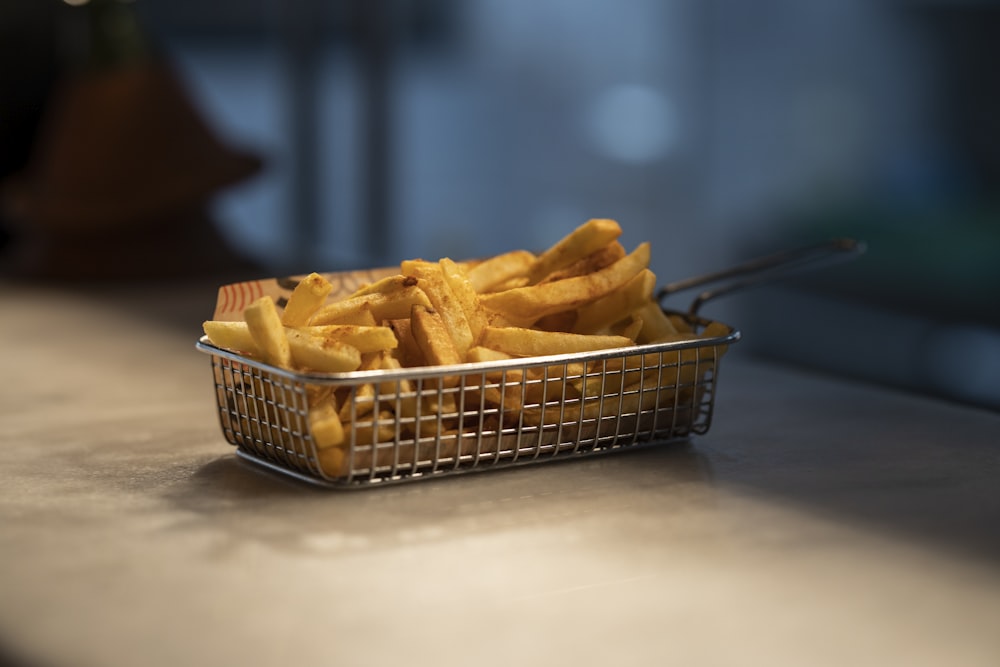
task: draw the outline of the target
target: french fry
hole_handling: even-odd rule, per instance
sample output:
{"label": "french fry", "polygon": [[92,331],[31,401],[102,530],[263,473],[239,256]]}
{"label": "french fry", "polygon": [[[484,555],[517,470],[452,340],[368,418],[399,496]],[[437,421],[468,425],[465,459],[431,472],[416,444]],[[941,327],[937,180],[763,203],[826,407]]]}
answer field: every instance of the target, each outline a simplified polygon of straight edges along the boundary
{"label": "french fry", "polygon": [[309,415],[310,433],[317,448],[324,449],[338,445],[344,442],[345,436],[343,425],[337,413],[336,405],[332,400],[310,410]]}
{"label": "french fry", "polygon": [[678,332],[674,325],[655,301],[648,301],[637,308],[632,312],[643,320],[643,327],[637,342],[645,343],[666,342],[677,339]]}
{"label": "french fry", "polygon": [[246,321],[204,321],[203,326],[203,331],[212,343],[219,347],[249,354],[251,356],[259,356],[259,349],[252,337]]}
{"label": "french fry", "polygon": [[439,315],[447,331],[451,337],[460,362],[464,359],[466,353],[474,341],[472,331],[465,313],[465,309],[445,277],[441,264],[414,260],[402,262],[401,267],[404,275],[415,277],[419,288],[426,294],[434,311]]}
{"label": "french fry", "polygon": [[448,258],[442,258],[439,262],[445,280],[460,305],[470,329],[472,339],[470,346],[478,340],[483,330],[488,324],[488,318],[479,300],[479,296],[466,271],[457,263]]}
{"label": "french fry", "polygon": [[606,219],[592,219],[575,229],[537,257],[527,274],[530,284],[535,284],[551,273],[569,265],[597,251],[618,238],[623,233],[617,221]]}
{"label": "french fry", "polygon": [[511,354],[488,348],[480,345],[470,349],[467,360],[474,363],[489,362],[502,360],[506,360],[514,358]]}
{"label": "french fry", "polygon": [[577,315],[573,328],[575,333],[596,333],[627,317],[650,300],[656,283],[656,278],[652,271],[645,269],[636,275],[620,288],[603,297],[581,307],[576,311]]}
{"label": "french fry", "polygon": [[534,254],[526,250],[516,250],[491,257],[468,269],[468,277],[475,290],[480,294],[491,291],[496,287],[514,278],[522,277],[526,280],[528,271],[536,259]]}
{"label": "french fry", "polygon": [[376,393],[374,384],[370,383],[365,383],[357,386],[346,398],[340,407],[339,416],[341,420],[348,423],[353,422],[366,417],[374,412],[375,400]]}
{"label": "french fry", "polygon": [[628,253],[619,241],[613,241],[590,254],[557,271],[552,272],[539,282],[545,283],[588,274],[603,269],[624,257]]}
{"label": "french fry", "polygon": [[644,321],[640,316],[633,315],[625,322],[620,331],[616,332],[616,335],[619,335],[634,341],[638,339],[641,332],[644,326]]}
{"label": "french fry", "polygon": [[396,335],[389,326],[329,325],[316,325],[296,328],[295,330],[304,334],[329,340],[334,340],[354,347],[362,354],[394,349],[400,344]]}
{"label": "french fry", "polygon": [[393,332],[398,342],[398,346],[395,350],[395,355],[403,367],[417,367],[427,365],[426,359],[412,334],[412,324],[410,318],[387,320],[387,325]]}
{"label": "french fry", "polygon": [[284,332],[286,341],[290,351],[290,358],[296,367],[322,372],[346,372],[358,369],[361,364],[361,353],[356,347],[331,338],[324,338],[306,333],[301,329],[288,328]]}
{"label": "french fry", "polygon": [[650,260],[650,248],[648,243],[642,243],[633,252],[610,266],[589,275],[570,278],[555,282],[513,289],[503,292],[481,295],[481,302],[486,308],[499,313],[513,323],[523,326],[528,326],[544,316],[584,305],[604,296],[625,284],[637,274],[647,268]]}
{"label": "french fry", "polygon": [[322,307],[310,320],[310,325],[320,325],[336,323],[342,323],[346,317],[356,316],[365,309],[370,310],[376,321],[409,317],[410,309],[415,305],[430,306],[431,304],[426,294],[413,284],[387,293],[377,293],[365,294],[330,303]]}
{"label": "french fry", "polygon": [[269,296],[263,296],[252,302],[244,311],[244,317],[247,323],[249,332],[263,359],[267,363],[284,368],[289,368],[291,364],[291,354],[288,341],[274,302],[273,298]]}
{"label": "french fry", "polygon": [[441,315],[427,306],[417,305],[412,307],[411,318],[412,335],[427,362],[432,365],[448,365],[459,364],[463,361],[456,348],[453,340]]}
{"label": "french fry", "polygon": [[341,310],[341,312],[335,312],[336,309],[331,310],[322,318],[323,322],[313,324],[311,318],[309,326],[333,326],[342,325],[365,326],[373,327],[380,325],[373,314],[369,303],[362,303],[360,307]]}
{"label": "french fry", "polygon": [[318,273],[311,273],[300,281],[293,290],[281,315],[281,321],[284,326],[302,326],[308,323],[313,314],[322,306],[333,288],[332,284]]}
{"label": "french fry", "polygon": [[396,275],[391,275],[359,288],[349,296],[353,297],[375,294],[389,294],[416,285],[416,280],[412,277],[398,274]]}
{"label": "french fry", "polygon": [[541,331],[533,329],[513,327],[488,327],[484,330],[481,344],[484,347],[500,351],[513,356],[539,356],[586,352],[634,345],[634,341],[623,336],[603,335],[591,335]]}

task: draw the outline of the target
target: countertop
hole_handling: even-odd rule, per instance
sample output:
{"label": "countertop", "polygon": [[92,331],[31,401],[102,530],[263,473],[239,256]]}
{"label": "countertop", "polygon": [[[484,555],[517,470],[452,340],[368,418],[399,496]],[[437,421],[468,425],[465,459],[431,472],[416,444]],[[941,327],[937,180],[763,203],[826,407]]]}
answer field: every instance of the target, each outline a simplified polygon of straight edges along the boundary
{"label": "countertop", "polygon": [[53,667],[407,665],[983,665],[1000,665],[1000,414],[761,361],[733,349],[721,369],[715,417],[711,432],[685,443],[561,463],[358,491],[327,491],[277,477],[238,460],[218,429],[209,359],[194,348],[201,320],[210,314],[215,292],[199,288],[63,289],[0,284],[0,470],[0,664]]}

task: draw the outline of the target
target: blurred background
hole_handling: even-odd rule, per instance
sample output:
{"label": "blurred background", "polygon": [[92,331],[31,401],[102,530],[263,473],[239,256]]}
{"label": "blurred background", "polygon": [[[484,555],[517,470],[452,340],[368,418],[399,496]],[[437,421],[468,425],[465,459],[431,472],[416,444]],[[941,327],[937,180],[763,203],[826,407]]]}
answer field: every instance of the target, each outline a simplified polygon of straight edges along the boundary
{"label": "blurred background", "polygon": [[[663,283],[726,267],[751,257],[839,236],[864,239],[870,249],[860,260],[710,303],[704,313],[740,326],[746,352],[995,408],[1000,407],[1000,89],[1000,2],[981,0],[332,0],[0,0],[0,257],[13,279],[109,280],[177,274],[243,278],[388,265],[410,257],[474,257],[516,248],[541,249],[590,217],[613,217],[623,224],[626,246],[652,241],[654,269]],[[686,308],[685,296],[668,304]]]}

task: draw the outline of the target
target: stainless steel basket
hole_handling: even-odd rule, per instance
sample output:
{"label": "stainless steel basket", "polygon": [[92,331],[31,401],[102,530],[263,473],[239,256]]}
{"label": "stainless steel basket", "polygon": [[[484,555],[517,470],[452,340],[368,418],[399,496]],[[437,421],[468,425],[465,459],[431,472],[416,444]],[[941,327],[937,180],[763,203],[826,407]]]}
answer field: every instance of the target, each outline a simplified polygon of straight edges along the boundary
{"label": "stainless steel basket", "polygon": [[[699,317],[695,312],[707,299],[757,281],[748,279],[696,297],[688,313],[664,310],[691,328],[691,339],[588,353],[433,367],[326,374],[289,372],[217,347],[202,337],[196,348],[210,355],[222,432],[239,456],[298,479],[334,488],[356,488],[606,453],[644,445],[683,440],[710,430],[721,362],[726,349],[741,338],[738,329]],[[335,447],[319,447],[310,422],[310,407],[330,393],[337,393],[339,410],[353,424],[344,443]],[[783,253],[722,272],[667,285],[660,292],[661,299],[679,290],[765,271],[775,265],[787,266],[799,253]]]}

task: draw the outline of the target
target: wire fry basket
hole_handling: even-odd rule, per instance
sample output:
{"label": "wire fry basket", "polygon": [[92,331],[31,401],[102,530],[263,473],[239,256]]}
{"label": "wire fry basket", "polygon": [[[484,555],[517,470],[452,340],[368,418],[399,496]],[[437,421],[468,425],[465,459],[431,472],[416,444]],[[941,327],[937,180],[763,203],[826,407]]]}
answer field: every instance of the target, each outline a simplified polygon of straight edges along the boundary
{"label": "wire fry basket", "polygon": [[[712,421],[721,361],[729,346],[741,339],[738,329],[697,316],[697,309],[713,297],[761,280],[751,277],[698,296],[686,313],[663,309],[690,334],[690,339],[593,352],[431,367],[337,373],[301,373],[275,367],[218,347],[202,336],[195,347],[210,356],[222,434],[240,457],[295,478],[331,488],[358,488],[608,453],[641,446],[684,440],[708,432]],[[719,280],[730,280],[830,254],[831,250],[863,251],[863,246],[838,240],[830,245],[769,257],[725,271],[667,285],[660,292],[660,300],[671,294]],[[335,404],[340,419],[352,426],[338,446],[323,446],[317,432],[327,426],[316,418],[316,405]]]}
{"label": "wire fry basket", "polygon": [[[308,481],[331,486],[346,487],[417,479],[606,452],[647,443],[678,440],[706,432],[711,423],[719,365],[726,347],[739,339],[739,332],[727,326],[723,336],[589,353],[393,371],[368,371],[332,374],[307,374],[285,371],[216,347],[203,337],[196,346],[211,356],[220,424],[227,441],[236,446],[239,456]],[[341,414],[353,425],[342,446],[318,448],[310,407],[336,393]],[[690,323],[704,328],[704,319]]]}

